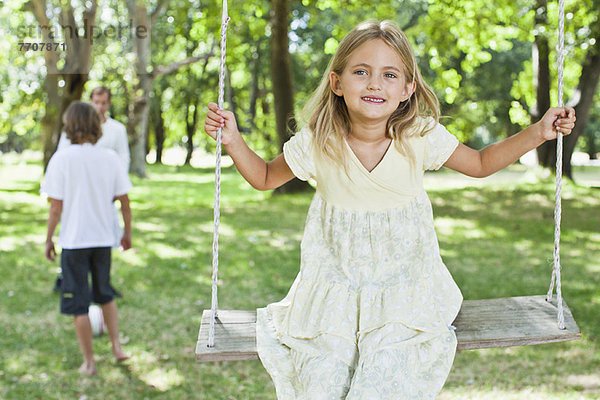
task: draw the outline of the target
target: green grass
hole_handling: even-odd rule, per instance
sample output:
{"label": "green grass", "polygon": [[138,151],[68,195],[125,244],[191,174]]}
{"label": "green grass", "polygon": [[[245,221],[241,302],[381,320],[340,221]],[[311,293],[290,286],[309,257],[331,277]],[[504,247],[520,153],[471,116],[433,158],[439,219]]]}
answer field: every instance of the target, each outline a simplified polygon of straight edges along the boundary
{"label": "green grass", "polygon": [[[273,384],[259,362],[204,364],[194,362],[194,349],[202,310],[210,305],[210,286],[212,238],[213,171],[165,166],[149,166],[149,180],[135,179],[131,195],[134,220],[134,251],[114,254],[113,283],[125,296],[118,300],[121,333],[128,341],[124,348],[134,356],[123,366],[113,361],[107,336],[95,340],[98,376],[84,378],[77,373],[81,358],[71,319],[58,313],[58,296],[51,291],[58,265],[46,261],[43,255],[47,206],[38,195],[41,172],[38,157],[6,155],[0,157],[0,367],[0,399],[170,399],[275,399]],[[553,182],[525,178],[529,172],[514,168],[477,188],[455,174],[445,171],[429,175],[426,182],[433,205],[442,254],[466,298],[485,298],[546,293],[550,278],[553,241]],[[562,238],[563,293],[583,333],[582,341],[517,348],[460,352],[440,399],[600,399],[600,192],[593,188],[566,183],[564,187]],[[223,175],[219,301],[222,308],[255,308],[283,298],[297,272],[302,228],[312,194],[278,196],[254,191],[230,168]],[[600,171],[586,169],[585,174],[598,176]]]}

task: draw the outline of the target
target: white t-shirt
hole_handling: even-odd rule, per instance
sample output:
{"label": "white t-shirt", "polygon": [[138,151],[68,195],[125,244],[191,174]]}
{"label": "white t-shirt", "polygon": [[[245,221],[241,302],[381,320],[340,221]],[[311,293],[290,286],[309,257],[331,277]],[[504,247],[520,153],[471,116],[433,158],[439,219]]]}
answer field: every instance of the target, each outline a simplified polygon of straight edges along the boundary
{"label": "white t-shirt", "polygon": [[[96,144],[101,147],[113,150],[118,154],[121,163],[126,172],[129,172],[130,156],[127,133],[125,126],[121,123],[111,118],[107,117],[106,121],[102,125],[102,135]],[[61,135],[58,146],[57,151],[68,148],[71,143],[64,132]]]}
{"label": "white t-shirt", "polygon": [[48,165],[45,177],[40,190],[51,198],[63,201],[59,239],[59,245],[64,249],[72,249],[96,247],[108,247],[114,245],[113,204],[114,198],[127,193],[131,189],[132,185],[127,174],[121,166],[118,156],[113,152],[99,146],[86,143],[81,145],[72,145],[54,154]]}

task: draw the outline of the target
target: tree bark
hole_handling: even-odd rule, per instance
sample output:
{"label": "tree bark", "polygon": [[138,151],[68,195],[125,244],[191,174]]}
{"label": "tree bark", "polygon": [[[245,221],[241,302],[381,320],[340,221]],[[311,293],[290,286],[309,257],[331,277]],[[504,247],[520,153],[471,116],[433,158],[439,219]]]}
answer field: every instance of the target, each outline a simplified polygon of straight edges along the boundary
{"label": "tree bark", "polygon": [[151,101],[151,118],[153,122],[155,139],[156,143],[156,164],[162,164],[162,157],[164,145],[165,137],[165,131],[164,120],[162,114],[162,99],[159,93]]}
{"label": "tree bark", "polygon": [[231,81],[231,72],[229,68],[230,67],[226,67],[225,80],[225,99],[229,106],[229,111],[231,111],[236,119],[238,127],[238,129],[241,133],[246,132],[244,126],[244,121],[242,121],[238,118],[237,105],[235,102],[234,92],[233,87]]}
{"label": "tree bark", "polygon": [[[571,134],[563,138],[563,163],[562,168],[563,174],[572,180],[573,178],[571,159],[578,139],[584,130],[588,121],[594,98],[600,77],[600,46],[597,45],[600,39],[600,21],[596,20],[590,27],[592,32],[591,37],[595,38],[597,44],[590,47],[583,65],[577,88],[573,95],[566,104],[575,108],[577,119],[575,126]],[[557,141],[553,140],[545,143],[537,149],[538,158],[542,166],[552,169],[554,169],[556,164],[556,153]],[[538,98],[548,98],[548,106],[544,108],[537,107],[538,115],[532,114],[533,123],[541,118],[543,112],[550,106],[549,101],[549,88],[547,96],[541,93],[538,86]],[[546,85],[545,78],[537,81],[542,85]],[[545,0],[539,1],[545,3]]]}
{"label": "tree bark", "polygon": [[181,61],[175,62],[167,66],[157,66],[150,72],[150,36],[153,24],[162,14],[170,0],[162,0],[157,3],[154,11],[149,12],[147,8],[147,0],[125,0],[135,27],[144,27],[146,35],[134,34],[134,46],[136,54],[135,70],[137,82],[134,86],[133,103],[130,107],[129,114],[128,130],[131,140],[131,157],[130,172],[142,177],[146,177],[146,142],[148,130],[149,102],[149,96],[153,81],[157,77],[175,72],[182,67],[208,58],[213,55],[213,50],[203,56],[187,58]]}
{"label": "tree bark", "polygon": [[595,33],[596,45],[592,46],[588,52],[582,70],[577,89],[567,104],[575,108],[577,120],[575,127],[570,135],[564,138],[564,148],[563,169],[566,176],[573,180],[572,170],[572,166],[570,161],[577,141],[586,127],[593,104],[593,100],[597,89],[600,78],[600,20],[597,19],[593,27]]}
{"label": "tree bark", "polygon": [[249,108],[249,122],[251,126],[251,129],[256,129],[256,116],[257,104],[259,93],[260,60],[260,40],[256,45],[253,55],[251,66],[251,73],[252,75],[251,80]]}
{"label": "tree bark", "polygon": [[[536,92],[536,102],[531,109],[530,113],[532,123],[538,122],[550,106],[550,73],[549,54],[550,50],[547,35],[539,28],[546,27],[548,23],[547,16],[547,0],[537,0],[535,9],[540,11],[536,13],[534,20],[534,30],[536,33],[532,49],[532,58],[534,85]],[[537,148],[537,152],[539,163],[546,167],[555,163],[556,157],[555,151],[556,143],[547,142]]]}
{"label": "tree bark", "polygon": [[[56,150],[63,125],[62,116],[67,108],[72,102],[80,99],[92,64],[91,49],[92,41],[89,30],[82,36],[77,34],[80,27],[76,22],[72,5],[70,4],[61,10],[59,25],[73,29],[71,33],[63,31],[66,45],[65,63],[62,68],[58,70],[59,52],[43,51],[47,73],[44,82],[44,87],[47,97],[45,113],[41,121],[41,129],[43,145],[43,165],[45,170],[50,159]],[[48,17],[46,0],[31,0],[26,6],[34,15],[41,27],[51,27],[53,23]],[[83,10],[83,25],[88,27],[94,24],[97,10],[97,1],[93,0],[88,8]],[[55,40],[50,37],[51,29],[41,29],[44,42],[52,42]]]}
{"label": "tree bark", "polygon": [[[190,164],[194,149],[193,139],[196,131],[198,120],[198,107],[199,95],[193,90],[184,90],[186,105],[186,114],[185,118],[187,143],[186,142],[187,151],[184,165],[188,165]],[[208,54],[200,59],[204,58],[204,63],[201,71],[200,76],[204,75],[209,62],[210,57],[214,53],[213,49],[217,42],[213,42],[213,46]],[[197,79],[190,68],[188,68],[187,73],[188,82],[194,87],[202,86]],[[188,47],[188,55],[192,53],[197,46],[195,41],[193,47]],[[190,109],[193,105],[194,110],[192,116],[192,121],[190,121],[189,116]]]}
{"label": "tree bark", "polygon": [[[192,157],[194,148],[193,143],[193,139],[197,124],[198,108],[197,102],[198,96],[195,96],[193,101],[187,106],[186,113],[186,124],[187,146],[187,151],[186,158],[184,164],[189,165]],[[189,115],[191,107],[193,107],[192,120],[190,121]]]}
{"label": "tree bark", "polygon": [[596,160],[598,151],[597,147],[594,133],[587,131],[589,132],[588,137],[588,142],[586,151],[588,155],[590,160]]}
{"label": "tree bark", "polygon": [[[296,127],[294,116],[294,98],[292,81],[291,60],[289,52],[289,43],[288,34],[290,9],[288,0],[271,0],[271,24],[272,28],[271,45],[271,65],[272,87],[274,99],[277,133],[280,151],[283,151],[283,144],[288,141],[291,136],[289,133],[295,131]],[[307,183],[296,178],[280,187],[276,192],[292,192],[305,190],[309,187]]]}
{"label": "tree bark", "polygon": [[145,29],[143,33],[134,35],[134,45],[136,56],[135,66],[136,78],[136,82],[134,86],[133,102],[129,110],[128,129],[130,137],[131,157],[130,172],[140,177],[146,177],[146,140],[148,128],[149,102],[149,93],[152,82],[152,75],[148,72],[150,52],[150,44],[151,22],[144,0],[133,0],[128,2],[129,11],[135,27],[141,27]]}

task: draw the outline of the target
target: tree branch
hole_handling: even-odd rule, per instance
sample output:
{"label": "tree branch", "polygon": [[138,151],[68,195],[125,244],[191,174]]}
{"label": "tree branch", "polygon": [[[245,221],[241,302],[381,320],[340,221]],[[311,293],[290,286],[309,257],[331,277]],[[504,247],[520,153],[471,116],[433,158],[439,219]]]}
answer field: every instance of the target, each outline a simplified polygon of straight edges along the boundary
{"label": "tree branch", "polygon": [[160,16],[171,0],[161,0],[157,5],[155,9],[151,12],[150,17],[150,21],[152,25],[153,25]]}
{"label": "tree branch", "polygon": [[45,11],[46,5],[46,0],[31,0],[25,5],[34,15],[40,24],[47,26],[49,25],[49,20],[47,16]]}
{"label": "tree branch", "polygon": [[203,55],[195,57],[191,57],[181,61],[175,62],[167,66],[159,66],[154,69],[152,73],[152,77],[153,79],[157,77],[162,75],[166,75],[174,72],[180,68],[187,65],[192,64],[199,61],[208,59],[214,55],[214,51],[211,49],[209,52]]}
{"label": "tree branch", "polygon": [[[46,0],[32,0],[24,5],[24,8],[33,13],[41,28],[44,42],[52,42],[50,34],[54,30],[45,10],[47,5]],[[58,73],[57,66],[59,56],[59,52],[44,51],[44,57],[48,73]]]}

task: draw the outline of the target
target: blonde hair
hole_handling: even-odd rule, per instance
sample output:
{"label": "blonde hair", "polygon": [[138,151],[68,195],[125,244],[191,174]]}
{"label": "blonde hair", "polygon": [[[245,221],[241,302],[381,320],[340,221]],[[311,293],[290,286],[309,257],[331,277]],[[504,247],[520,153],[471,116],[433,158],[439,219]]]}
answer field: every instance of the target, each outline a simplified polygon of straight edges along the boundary
{"label": "blonde hair", "polygon": [[63,116],[64,129],[67,137],[73,144],[77,144],[90,143],[95,144],[102,135],[101,121],[98,113],[94,107],[87,103],[77,101],[70,104]]}
{"label": "blonde hair", "polygon": [[435,122],[439,121],[440,108],[438,99],[433,91],[425,82],[418,68],[415,55],[405,34],[391,21],[368,20],[358,25],[342,39],[323,76],[319,86],[305,106],[303,114],[308,117],[308,127],[313,131],[313,144],[317,152],[345,165],[344,138],[350,133],[352,128],[348,110],[343,98],[338,96],[331,90],[329,76],[332,71],[341,76],[352,53],[365,42],[379,38],[397,52],[403,62],[405,79],[414,84],[414,91],[408,100],[402,102],[389,118],[386,129],[386,135],[394,141],[399,151],[412,159],[413,155],[406,138],[418,134],[422,136],[435,127],[435,123],[416,129],[420,117],[432,117]]}

